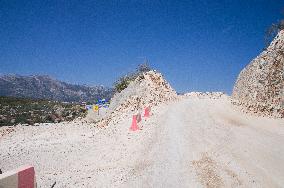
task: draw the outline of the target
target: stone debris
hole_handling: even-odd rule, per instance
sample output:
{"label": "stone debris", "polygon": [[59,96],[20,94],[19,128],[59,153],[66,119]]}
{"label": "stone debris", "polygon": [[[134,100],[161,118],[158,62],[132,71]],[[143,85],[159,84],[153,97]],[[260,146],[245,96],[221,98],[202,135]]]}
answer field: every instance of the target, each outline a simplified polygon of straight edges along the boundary
{"label": "stone debris", "polygon": [[184,98],[191,98],[206,99],[215,99],[226,98],[229,96],[227,95],[223,92],[188,92],[190,93],[186,93],[181,96]]}
{"label": "stone debris", "polygon": [[109,125],[107,124],[112,123],[116,123],[122,120],[128,115],[132,115],[135,113],[141,112],[145,107],[155,106],[159,104],[178,99],[176,91],[172,89],[168,82],[163,78],[162,74],[155,71],[148,71],[137,77],[134,81],[130,83],[128,87],[119,93],[116,93],[112,99],[111,98],[111,103],[105,117],[101,121],[101,126]]}
{"label": "stone debris", "polygon": [[0,139],[6,135],[7,135],[15,131],[15,128],[11,126],[7,126],[9,127],[5,127],[2,129],[0,129]]}
{"label": "stone debris", "polygon": [[232,95],[232,103],[240,106],[246,111],[254,113],[258,115],[265,116],[269,116],[279,118],[284,118],[284,50],[284,30],[281,30],[275,38],[271,43],[269,47],[253,60],[243,69],[239,75],[234,87]]}

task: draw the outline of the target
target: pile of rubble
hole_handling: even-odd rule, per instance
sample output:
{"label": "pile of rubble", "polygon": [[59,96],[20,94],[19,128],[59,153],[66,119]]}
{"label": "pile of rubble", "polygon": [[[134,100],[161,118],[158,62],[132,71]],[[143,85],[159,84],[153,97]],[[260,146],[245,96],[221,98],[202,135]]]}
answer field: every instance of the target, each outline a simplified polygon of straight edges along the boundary
{"label": "pile of rubble", "polygon": [[134,81],[130,83],[128,87],[119,93],[116,93],[112,99],[111,98],[111,103],[108,111],[105,118],[101,122],[102,127],[111,123],[116,123],[123,119],[127,115],[136,113],[140,111],[144,108],[149,106],[150,107],[155,106],[161,103],[163,103],[177,99],[177,94],[167,82],[159,72],[153,71],[148,71],[137,77]]}
{"label": "pile of rubble", "polygon": [[221,92],[188,92],[190,93],[186,93],[182,96],[185,98],[191,98],[206,99],[215,99],[226,98],[228,97],[225,93]]}
{"label": "pile of rubble", "polygon": [[284,118],[284,29],[278,33],[278,34],[267,49],[263,51],[260,55],[250,62],[241,72],[234,87],[232,95],[233,100],[233,104],[239,105],[245,109],[256,114],[265,116],[280,117]]}

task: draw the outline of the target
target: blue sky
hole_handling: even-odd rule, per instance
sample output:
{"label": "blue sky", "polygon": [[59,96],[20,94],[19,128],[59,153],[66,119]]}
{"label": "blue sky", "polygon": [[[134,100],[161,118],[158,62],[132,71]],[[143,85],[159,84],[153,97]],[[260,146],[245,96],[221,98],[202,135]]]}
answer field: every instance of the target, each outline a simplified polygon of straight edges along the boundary
{"label": "blue sky", "polygon": [[260,53],[264,46],[263,36],[267,27],[283,17],[281,13],[284,7],[284,0],[247,0],[215,1],[211,0],[177,1],[157,1],[153,0],[145,1],[80,1],[70,0],[28,1],[0,0],[0,74],[6,74],[10,73],[23,75],[40,74],[48,74],[60,80],[79,84],[111,86],[118,77],[132,70],[147,57],[151,66],[161,72],[175,89],[180,92],[191,91],[223,91],[230,93],[237,76],[243,67],[251,60]]}

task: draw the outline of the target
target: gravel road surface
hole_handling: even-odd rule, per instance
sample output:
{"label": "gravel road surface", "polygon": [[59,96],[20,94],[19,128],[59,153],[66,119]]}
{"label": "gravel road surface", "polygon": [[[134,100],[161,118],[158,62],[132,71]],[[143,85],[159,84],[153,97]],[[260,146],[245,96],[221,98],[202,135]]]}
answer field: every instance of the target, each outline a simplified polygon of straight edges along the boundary
{"label": "gravel road surface", "polygon": [[12,132],[5,134],[6,127],[0,128],[0,169],[4,172],[24,164],[35,165],[38,187],[51,187],[56,181],[55,187],[202,187],[280,187],[284,185],[284,121],[280,119],[275,119],[251,116],[242,113],[233,108],[228,99],[194,99],[188,98],[153,108],[153,114],[149,119],[144,118],[140,124],[141,130],[134,132],[130,132],[131,114],[121,123],[104,128],[99,128],[82,120],[76,122],[52,124],[41,124],[37,126],[16,126]]}

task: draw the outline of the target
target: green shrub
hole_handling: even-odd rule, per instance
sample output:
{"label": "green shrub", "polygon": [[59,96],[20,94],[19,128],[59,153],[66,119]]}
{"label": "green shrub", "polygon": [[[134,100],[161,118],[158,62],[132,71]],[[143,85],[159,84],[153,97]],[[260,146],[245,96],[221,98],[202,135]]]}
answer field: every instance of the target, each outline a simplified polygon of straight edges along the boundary
{"label": "green shrub", "polygon": [[147,72],[151,70],[151,69],[147,62],[146,62],[142,64],[139,64],[135,72],[130,73],[123,76],[118,79],[114,84],[115,93],[116,92],[118,92],[119,93],[126,88],[127,88],[130,83],[130,82],[134,81],[137,77],[142,76],[144,72]]}
{"label": "green shrub", "polygon": [[[50,101],[38,99],[27,99],[11,97],[4,97],[0,96],[0,126],[6,126],[15,125],[19,123],[22,124],[29,124],[31,125],[35,123],[40,123],[53,122],[56,117],[58,120],[69,121],[74,119],[78,117],[85,117],[87,113],[87,110],[83,108],[80,104],[67,104],[54,101]],[[68,116],[73,113],[73,116]],[[57,113],[62,114],[61,116]]]}

